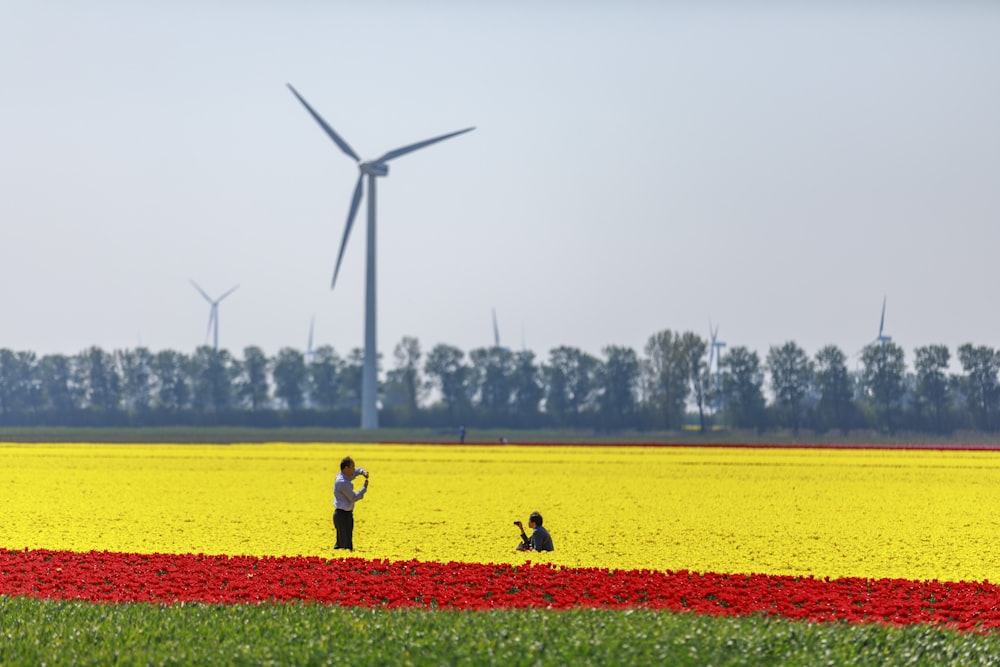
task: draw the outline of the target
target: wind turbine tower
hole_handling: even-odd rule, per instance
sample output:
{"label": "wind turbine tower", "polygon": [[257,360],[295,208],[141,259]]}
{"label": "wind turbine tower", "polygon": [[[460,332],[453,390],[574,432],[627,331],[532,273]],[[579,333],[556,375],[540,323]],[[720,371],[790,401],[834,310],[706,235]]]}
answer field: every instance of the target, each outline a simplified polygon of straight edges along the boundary
{"label": "wind turbine tower", "polygon": [[341,151],[354,160],[359,167],[359,174],[353,194],[331,284],[331,290],[335,284],[349,235],[363,194],[364,184],[367,176],[368,193],[367,208],[367,243],[365,293],[365,336],[361,396],[361,429],[373,429],[378,427],[377,397],[376,290],[376,178],[389,175],[388,161],[455,136],[471,131],[473,127],[467,128],[411,144],[392,150],[373,160],[362,160],[357,154],[307,102],[291,85],[287,84],[288,88]]}
{"label": "wind turbine tower", "polygon": [[[717,391],[719,383],[719,360],[721,356],[721,350],[726,346],[725,342],[718,341],[718,324],[713,328],[710,321],[710,355],[708,365],[709,374],[714,376]],[[713,361],[715,365],[715,372],[712,371]]]}
{"label": "wind turbine tower", "polygon": [[498,348],[500,347],[500,338],[495,307],[492,310],[492,319],[494,338],[494,346]]}
{"label": "wind turbine tower", "polygon": [[313,340],[314,336],[314,323],[315,319],[313,315],[310,321],[310,324],[305,358],[306,364],[311,364],[314,358]]}
{"label": "wind turbine tower", "polygon": [[213,346],[216,351],[218,350],[218,333],[219,311],[219,305],[221,301],[235,291],[238,287],[238,285],[227,291],[217,298],[213,300],[198,284],[191,280],[191,283],[210,305],[210,314],[208,322],[208,327],[206,331],[206,341],[210,332],[213,334]]}

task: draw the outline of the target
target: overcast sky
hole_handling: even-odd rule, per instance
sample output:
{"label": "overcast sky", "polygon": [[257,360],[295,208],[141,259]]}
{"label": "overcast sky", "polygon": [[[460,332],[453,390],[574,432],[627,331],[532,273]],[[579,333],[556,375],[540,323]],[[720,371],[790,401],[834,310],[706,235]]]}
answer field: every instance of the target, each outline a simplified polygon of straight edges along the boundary
{"label": "overcast sky", "polygon": [[710,322],[719,326],[719,340],[759,352],[793,339],[811,355],[828,343],[852,356],[876,337],[885,296],[885,333],[902,346],[911,367],[914,348],[932,343],[1000,346],[996,259],[1000,234],[1000,2],[317,2],[148,2],[5,0],[0,3],[0,347],[46,354],[145,347],[192,352],[206,340],[209,306],[188,281],[194,280],[214,297],[240,285],[220,306],[220,344],[241,358],[245,346],[306,348],[311,318],[315,318],[315,345],[330,344],[342,355],[363,344],[365,209],[360,210],[334,291],[329,287],[358,170],[285,88],[290,82],[363,158],[471,125],[476,130],[399,158],[378,182],[378,343],[388,366],[402,336],[416,336],[425,352],[442,342],[467,350],[493,345],[492,308],[496,310],[501,344],[546,358],[553,347],[569,344],[597,355],[607,345],[630,346],[640,354],[649,336],[664,329],[708,336]]}

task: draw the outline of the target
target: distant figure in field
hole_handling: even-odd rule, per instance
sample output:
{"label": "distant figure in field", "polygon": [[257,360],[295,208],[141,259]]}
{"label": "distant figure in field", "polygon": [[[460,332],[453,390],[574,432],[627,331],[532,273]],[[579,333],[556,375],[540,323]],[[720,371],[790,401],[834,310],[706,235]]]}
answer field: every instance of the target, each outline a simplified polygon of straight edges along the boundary
{"label": "distant figure in field", "polygon": [[[345,549],[353,551],[353,535],[354,521],[353,512],[355,503],[363,498],[367,490],[369,482],[369,472],[362,468],[357,468],[351,457],[345,457],[340,463],[340,472],[336,478],[334,486],[334,510],[333,521],[336,531],[336,544],[335,549]],[[353,481],[358,474],[365,478],[363,488],[359,492],[354,492]]]}
{"label": "distant figure in field", "polygon": [[460,443],[464,444],[465,440],[466,432],[466,427],[462,424],[459,429],[459,431]]}
{"label": "distant figure in field", "polygon": [[522,551],[554,551],[553,541],[547,529],[543,527],[543,520],[542,515],[536,511],[531,513],[529,520],[529,526],[533,531],[530,539],[525,533],[523,525],[520,521],[515,521],[514,525],[518,527],[520,531],[521,541],[517,546],[517,550]]}

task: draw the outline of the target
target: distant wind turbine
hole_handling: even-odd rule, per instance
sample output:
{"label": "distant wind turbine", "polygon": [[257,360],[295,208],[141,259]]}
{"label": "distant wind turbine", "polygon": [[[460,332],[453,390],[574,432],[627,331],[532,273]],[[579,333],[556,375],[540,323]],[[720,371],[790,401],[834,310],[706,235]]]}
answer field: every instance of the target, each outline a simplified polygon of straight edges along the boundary
{"label": "distant wind turbine", "polygon": [[[315,317],[311,316],[305,356],[305,361],[307,368],[311,367],[315,358],[315,353],[313,348],[314,334],[314,327]],[[306,393],[305,398],[306,407],[310,408],[314,407],[314,400],[311,391]]]}
{"label": "distant wind turbine", "polygon": [[344,153],[356,161],[359,168],[359,175],[352,198],[331,284],[331,290],[335,285],[345,248],[363,192],[365,175],[368,183],[366,283],[364,360],[362,378],[361,425],[363,429],[378,428],[378,418],[376,398],[377,380],[376,355],[376,177],[388,175],[388,161],[452,137],[471,131],[471,127],[394,149],[373,160],[362,160],[354,151],[291,85],[287,84],[288,88],[325,132]]}
{"label": "distant wind turbine", "polygon": [[210,314],[208,322],[208,327],[206,331],[206,342],[210,333],[213,333],[213,345],[215,350],[218,350],[218,334],[219,312],[219,303],[237,289],[238,285],[227,291],[217,298],[213,300],[198,284],[191,280],[191,283],[210,305]]}
{"label": "distant wind turbine", "polygon": [[310,321],[309,335],[308,336],[306,354],[306,360],[305,358],[307,364],[312,363],[314,355],[313,345],[314,323],[315,319],[313,315]]}
{"label": "distant wind turbine", "polygon": [[892,341],[891,337],[883,334],[884,326],[886,303],[886,297],[884,296],[878,335],[873,343],[879,343],[884,345]]}
{"label": "distant wind turbine", "polygon": [[[721,351],[726,345],[726,343],[718,340],[718,324],[713,328],[710,320],[710,355],[708,365],[708,371],[710,376],[714,378],[715,388],[718,393],[720,383],[719,368],[719,362],[721,355]],[[712,371],[713,361],[715,365],[715,372]]]}
{"label": "distant wind turbine", "polygon": [[495,307],[492,310],[492,318],[494,337],[494,343],[495,347],[500,348],[500,338]]}

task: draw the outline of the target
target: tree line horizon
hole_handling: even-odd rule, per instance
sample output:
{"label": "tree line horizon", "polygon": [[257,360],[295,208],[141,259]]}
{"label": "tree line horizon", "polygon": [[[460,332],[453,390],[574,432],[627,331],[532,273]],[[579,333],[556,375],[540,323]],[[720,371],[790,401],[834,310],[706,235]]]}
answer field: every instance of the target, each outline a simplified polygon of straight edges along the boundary
{"label": "tree line horizon", "polygon": [[[912,368],[906,368],[904,349],[889,340],[876,341],[863,348],[852,371],[848,356],[836,345],[826,345],[811,357],[794,341],[770,347],[765,357],[741,345],[714,356],[707,340],[695,333],[665,330],[649,336],[641,355],[628,346],[607,345],[598,357],[572,346],[554,347],[545,361],[537,362],[534,352],[497,346],[476,348],[467,353],[453,345],[437,344],[425,356],[416,337],[403,337],[393,350],[393,366],[383,373],[379,354],[379,419],[385,427],[550,428],[616,430],[744,429],[825,432],[862,430],[946,434],[960,430],[995,431],[1000,427],[1000,351],[967,343],[955,350],[961,373],[949,373],[952,352],[944,344],[915,347]],[[356,348],[342,358],[329,344],[307,353],[287,346],[269,358],[259,346],[247,346],[239,359],[226,350],[203,345],[189,355],[169,349],[155,352],[143,347],[108,352],[95,345],[73,356],[0,349],[0,426],[144,426],[355,427],[359,424],[363,350]]]}

